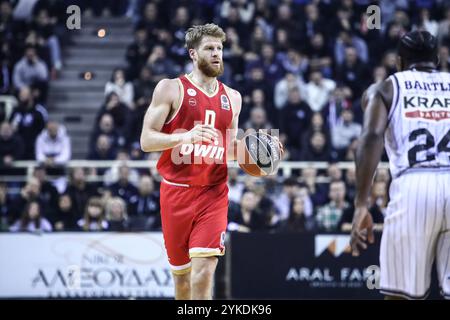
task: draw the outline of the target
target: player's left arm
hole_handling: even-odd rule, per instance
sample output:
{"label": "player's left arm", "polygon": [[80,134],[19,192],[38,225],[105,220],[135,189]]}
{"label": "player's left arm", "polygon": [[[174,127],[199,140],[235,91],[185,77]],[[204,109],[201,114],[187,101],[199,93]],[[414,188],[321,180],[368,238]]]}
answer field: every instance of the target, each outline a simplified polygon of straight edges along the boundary
{"label": "player's left arm", "polygon": [[359,141],[355,156],[356,172],[356,180],[355,211],[352,225],[351,244],[353,255],[359,256],[359,247],[365,249],[367,246],[365,242],[373,243],[374,239],[373,232],[373,222],[370,214],[367,208],[367,202],[374,175],[382,155],[384,146],[383,137],[388,121],[388,109],[392,100],[392,81],[387,80],[376,88],[376,92],[372,92],[363,98],[364,120],[363,131]]}
{"label": "player's left arm", "polygon": [[225,86],[225,89],[230,99],[231,107],[232,105],[233,117],[232,122],[227,135],[227,139],[229,139],[229,143],[227,151],[227,160],[237,160],[237,144],[238,140],[237,137],[239,118],[242,106],[242,99],[241,95],[238,91]]}

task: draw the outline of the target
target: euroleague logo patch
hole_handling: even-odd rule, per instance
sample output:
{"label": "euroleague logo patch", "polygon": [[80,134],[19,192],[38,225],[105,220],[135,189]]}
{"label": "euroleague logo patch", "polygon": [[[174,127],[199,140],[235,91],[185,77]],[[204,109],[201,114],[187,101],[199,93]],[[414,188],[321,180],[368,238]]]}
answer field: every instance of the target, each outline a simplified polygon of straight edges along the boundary
{"label": "euroleague logo patch", "polygon": [[230,104],[227,96],[223,94],[223,96],[222,94],[220,98],[221,100],[221,108],[225,110],[230,110]]}
{"label": "euroleague logo patch", "polygon": [[191,88],[190,88],[188,89],[187,90],[187,94],[192,97],[196,96],[197,93],[196,90],[195,90]]}

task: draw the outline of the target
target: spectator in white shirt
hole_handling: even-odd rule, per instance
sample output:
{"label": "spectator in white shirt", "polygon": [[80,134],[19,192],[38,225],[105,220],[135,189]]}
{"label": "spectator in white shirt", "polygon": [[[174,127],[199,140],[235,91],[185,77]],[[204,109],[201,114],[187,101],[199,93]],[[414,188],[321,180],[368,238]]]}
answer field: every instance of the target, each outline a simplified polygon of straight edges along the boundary
{"label": "spectator in white shirt", "polygon": [[36,141],[36,160],[49,166],[56,165],[62,165],[68,162],[71,157],[71,144],[70,137],[67,135],[66,128],[54,121],[49,121],[46,128],[40,133]]}
{"label": "spectator in white shirt", "polygon": [[336,87],[335,81],[323,77],[322,72],[317,70],[312,72],[311,71],[310,80],[306,86],[306,100],[311,109],[315,112],[320,112],[325,105],[328,101],[333,91]]}
{"label": "spectator in white shirt", "polygon": [[123,69],[116,69],[113,73],[111,80],[106,83],[105,90],[105,96],[108,96],[109,93],[114,92],[119,96],[121,102],[122,102],[132,109],[134,108],[134,89],[132,83],[126,81],[125,72]]}
{"label": "spectator in white shirt", "polygon": [[288,100],[288,94],[291,89],[297,88],[303,98],[306,96],[306,89],[305,84],[302,79],[301,76],[297,76],[292,73],[288,72],[281,80],[277,82],[275,86],[274,97],[274,104],[276,109],[280,110],[284,108],[287,104]]}

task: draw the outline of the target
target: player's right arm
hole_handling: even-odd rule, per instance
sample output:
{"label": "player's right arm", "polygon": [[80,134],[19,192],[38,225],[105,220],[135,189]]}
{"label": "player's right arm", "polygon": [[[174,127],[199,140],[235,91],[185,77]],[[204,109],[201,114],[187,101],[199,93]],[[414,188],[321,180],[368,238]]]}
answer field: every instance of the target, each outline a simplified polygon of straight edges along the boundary
{"label": "player's right arm", "polygon": [[157,85],[154,91],[151,103],[145,115],[140,139],[140,143],[142,151],[147,152],[161,151],[172,148],[185,143],[194,143],[203,141],[207,142],[211,142],[218,136],[214,129],[206,125],[197,125],[189,131],[179,132],[170,134],[161,132],[164,124],[168,119],[174,105],[179,106],[181,97],[180,91],[181,89],[176,79],[163,79]]}
{"label": "player's right arm", "polygon": [[359,256],[359,247],[365,249],[367,246],[365,242],[373,243],[374,239],[373,232],[373,223],[372,218],[367,208],[367,201],[375,172],[383,152],[383,137],[388,121],[388,114],[390,105],[392,101],[392,83],[389,79],[378,86],[371,87],[363,98],[364,122],[363,129],[355,155],[356,173],[356,182],[355,209],[352,226],[351,241],[352,252],[354,256]]}

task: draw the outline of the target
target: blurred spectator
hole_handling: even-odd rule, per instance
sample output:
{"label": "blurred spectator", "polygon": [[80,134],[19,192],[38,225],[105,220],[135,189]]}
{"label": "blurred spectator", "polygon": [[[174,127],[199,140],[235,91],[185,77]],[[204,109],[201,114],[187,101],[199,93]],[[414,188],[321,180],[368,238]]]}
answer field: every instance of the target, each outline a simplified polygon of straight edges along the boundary
{"label": "blurred spectator", "polygon": [[8,193],[8,189],[6,183],[2,182],[0,182],[0,231],[6,231],[8,228],[10,217],[11,198],[9,197]]}
{"label": "blurred spectator", "polygon": [[[111,92],[106,96],[104,105],[100,109],[97,114],[95,123],[99,124],[100,130],[103,129],[100,122],[105,114],[111,115],[113,122],[113,127],[121,137],[125,136],[125,133],[127,129],[126,126],[128,123],[128,115],[130,112],[129,108],[121,101],[119,95],[115,92]],[[114,138],[118,144],[123,145],[125,142],[117,139],[115,136]],[[104,133],[109,133],[108,131]],[[124,140],[124,138],[121,139]]]}
{"label": "blurred spectator", "polygon": [[[317,182],[317,169],[313,167],[308,167],[301,170],[301,176],[300,178],[303,185],[307,187],[308,193],[311,195],[311,199],[315,205],[324,204],[328,199],[326,194],[326,190],[321,190],[320,186]],[[325,199],[316,199],[317,197],[321,197]]]}
{"label": "blurred spectator", "polygon": [[21,219],[16,221],[9,229],[10,231],[15,232],[52,232],[52,225],[48,220],[41,216],[41,209],[38,201],[30,201],[26,206],[23,212]]}
{"label": "blurred spectator", "polygon": [[327,105],[323,108],[322,113],[323,117],[327,120],[327,126],[331,131],[341,120],[341,114],[343,109],[351,108],[351,100],[350,102],[351,94],[351,90],[347,87],[342,86],[338,86],[334,91],[331,96]]}
{"label": "blurred spectator", "polygon": [[265,109],[264,109],[260,107],[255,107],[251,110],[250,114],[250,118],[243,126],[244,130],[253,129],[257,131],[262,130],[268,130],[272,128],[272,124],[267,120],[267,115]]}
{"label": "blurred spectator", "polygon": [[101,115],[98,122],[95,127],[93,132],[91,136],[90,145],[90,153],[93,153],[95,151],[97,140],[100,135],[106,135],[114,149],[125,144],[124,138],[118,131],[115,127],[114,120],[111,114],[106,113]]}
{"label": "blurred spectator", "polygon": [[81,10],[86,16],[90,16],[94,15],[96,17],[108,17],[112,15],[117,16],[124,15],[127,9],[128,1],[122,0],[93,0],[89,1],[82,1],[78,2],[81,6]]}
{"label": "blurred spectator", "polygon": [[63,194],[59,196],[58,203],[58,207],[56,215],[56,220],[54,224],[55,231],[74,231],[78,230],[77,221],[82,217],[77,215],[74,209],[71,198],[69,194]]}
{"label": "blurred spectator", "polygon": [[19,96],[19,105],[13,111],[10,118],[10,121],[14,129],[23,139],[25,146],[25,150],[24,159],[35,159],[35,146],[36,140],[40,132],[44,129],[48,116],[47,112],[43,106],[35,103],[29,87],[24,86],[20,89]]}
{"label": "blurred spectator", "polygon": [[397,55],[395,51],[386,51],[383,56],[382,62],[382,66],[385,68],[386,72],[386,76],[392,75],[393,74],[397,72]]}
{"label": "blurred spectator", "polygon": [[130,198],[129,205],[129,211],[131,219],[131,228],[136,231],[141,230],[158,230],[161,226],[159,196],[159,192],[155,188],[155,184],[152,177],[145,175],[141,177],[139,184],[139,190],[137,195]]}
{"label": "blurred spectator", "polygon": [[[20,193],[15,197],[12,200],[10,208],[9,217],[10,222],[14,221],[19,218],[21,214],[24,210],[27,204],[31,201],[38,201],[41,206],[45,203],[45,199],[41,192],[41,184],[38,178],[33,177],[28,179],[25,185],[20,189]],[[45,210],[42,212],[45,213]]]}
{"label": "blurred spectator", "polygon": [[324,161],[328,162],[334,157],[331,152],[330,143],[326,136],[323,132],[317,131],[312,134],[304,147],[300,155],[293,155],[292,160],[301,161]]}
{"label": "blurred spectator", "polygon": [[373,71],[373,83],[380,83],[384,81],[388,76],[388,74],[385,66],[377,66]]}
{"label": "blurred spectator", "polygon": [[283,68],[285,73],[289,72],[295,75],[303,77],[307,70],[308,66],[308,60],[306,56],[302,55],[302,53],[292,48],[289,48],[286,54],[279,54],[279,60]]}
{"label": "blurred spectator", "polygon": [[130,168],[126,164],[122,164],[119,168],[119,180],[111,185],[109,188],[113,196],[117,196],[123,198],[128,204],[131,198],[137,196],[138,192],[137,188],[129,181]]}
{"label": "blurred spectator", "polygon": [[163,45],[157,44],[152,49],[151,53],[148,58],[146,64],[151,70],[153,75],[153,79],[156,83],[165,78],[172,78],[176,76],[181,72],[181,68],[176,64],[171,59],[166,56],[166,50]]}
{"label": "blurred spectator", "polygon": [[312,200],[310,193],[307,186],[304,184],[300,184],[297,196],[299,196],[303,199],[304,211],[305,217],[309,218],[313,216],[314,214],[314,209],[315,205]]}
{"label": "blurred spectator", "polygon": [[309,105],[303,100],[297,88],[293,88],[289,91],[287,103],[281,115],[280,124],[281,132],[287,135],[287,146],[291,148],[291,152],[299,152],[302,148],[302,134],[310,127],[312,112]]}
{"label": "blurred spectator", "polygon": [[255,4],[246,0],[223,0],[220,10],[220,15],[223,19],[229,16],[229,12],[232,7],[236,8],[239,16],[239,20],[246,24],[251,23],[254,16],[255,8]]}
{"label": "blurred spectator", "polygon": [[135,108],[132,113],[128,115],[128,123],[126,132],[126,136],[127,144],[130,144],[134,142],[139,141],[142,128],[143,120],[146,112],[150,104],[154,89],[156,85],[152,78],[152,74],[150,68],[146,66],[142,68],[140,74],[139,79],[134,81],[135,99]]}
{"label": "blurred spectator", "polygon": [[126,205],[124,200],[119,197],[113,197],[108,199],[106,203],[106,218],[109,226],[107,231],[114,231],[119,232],[128,231],[128,224],[129,224]]}
{"label": "blurred spectator", "polygon": [[305,214],[304,198],[301,196],[296,196],[293,200],[290,210],[289,217],[283,224],[280,228],[280,230],[287,231],[295,232],[299,232],[310,231],[314,229],[314,217],[306,217]]}
{"label": "blurred spectator", "polygon": [[348,169],[347,169],[345,174],[346,194],[346,198],[349,203],[353,202],[355,198],[356,192],[356,173],[354,168],[350,168]]}
{"label": "blurred spectator", "polygon": [[268,43],[264,43],[262,46],[260,58],[254,62],[248,64],[247,68],[251,69],[257,66],[258,67],[263,69],[265,80],[272,86],[279,80],[283,77],[284,71],[275,56],[275,50],[272,44]]}
{"label": "blurred spectator", "polygon": [[99,195],[97,190],[94,185],[86,181],[86,174],[84,168],[79,167],[75,167],[70,170],[69,177],[69,184],[65,193],[69,195],[71,199],[73,208],[77,217],[83,217],[85,207],[89,198]]}
{"label": "blurred spectator", "polygon": [[342,123],[337,124],[332,131],[332,139],[333,147],[339,152],[341,161],[344,159],[346,149],[350,146],[352,140],[359,137],[362,131],[362,127],[360,124],[353,121],[353,112],[348,109],[344,109],[341,114],[342,119]]}
{"label": "blurred spectator", "polygon": [[[142,150],[141,149],[140,142],[139,142],[136,141],[131,144],[130,149],[129,156],[130,154],[130,160],[144,160],[145,156]],[[158,158],[154,159],[156,160],[160,159]]]}
{"label": "blurred spectator", "polygon": [[415,27],[418,29],[427,31],[433,35],[433,36],[437,36],[438,34],[439,25],[437,21],[431,18],[429,9],[423,7],[420,11],[419,24]]}
{"label": "blurred spectator", "polygon": [[234,28],[230,27],[225,29],[227,40],[224,44],[223,53],[223,57],[224,61],[228,62],[229,65],[234,74],[233,81],[237,81],[243,77],[244,69],[244,56],[245,50],[239,36]]}
{"label": "blurred spectator", "polygon": [[126,80],[125,70],[119,68],[114,70],[111,79],[106,83],[105,88],[105,96],[108,96],[111,92],[115,92],[119,98],[121,102],[130,108],[134,110],[134,89],[132,83]]}
{"label": "blurred spectator", "polygon": [[306,96],[306,86],[301,77],[292,73],[288,72],[281,80],[277,82],[275,86],[274,97],[274,104],[276,108],[280,111],[282,111],[286,105],[288,100],[289,92],[296,88],[300,93],[301,98]]}
{"label": "blurred spectator", "polygon": [[228,231],[232,231],[247,232],[254,231],[260,229],[264,225],[264,221],[262,221],[261,217],[257,215],[256,210],[258,203],[258,198],[256,194],[252,191],[246,191],[242,196],[240,203],[239,209],[234,212],[229,212],[228,223]]}
{"label": "blurred spectator", "polygon": [[184,6],[180,6],[175,9],[174,17],[170,22],[170,32],[173,36],[173,41],[169,49],[170,55],[179,66],[186,60],[185,37],[186,32],[189,27],[190,20],[190,14],[188,8]]}
{"label": "blurred spectator", "polygon": [[291,205],[294,198],[299,192],[299,188],[297,180],[293,177],[289,177],[284,180],[282,193],[280,195],[273,199],[275,206],[279,213],[279,217],[281,221],[287,219],[289,215]]}
{"label": "blurred spectator", "polygon": [[[386,182],[377,182],[373,184],[369,201],[369,213],[371,214],[372,220],[374,224],[373,226],[374,230],[381,231],[383,225],[386,208],[388,203],[387,186]],[[352,227],[352,223],[354,211],[352,210],[348,210],[344,212],[344,213],[339,224],[339,230],[346,232],[350,232]]]}
{"label": "blurred spectator", "polygon": [[332,65],[332,53],[326,44],[324,34],[320,33],[315,33],[310,39],[308,45],[306,49],[307,55],[310,59],[309,61],[309,65],[312,70],[320,70],[325,78],[331,78],[333,74]]}
{"label": "blurred spectator", "polygon": [[343,176],[342,172],[343,171],[339,168],[338,163],[329,163],[327,170],[327,175],[330,179],[330,182],[341,181]]}
{"label": "blurred spectator", "polygon": [[239,203],[243,193],[244,189],[244,185],[243,183],[238,181],[239,170],[236,168],[228,168],[228,186],[229,190],[228,195],[230,201],[237,203]]}
{"label": "blurred spectator", "polygon": [[275,118],[276,116],[273,109],[272,105],[266,98],[265,94],[263,90],[258,88],[254,88],[250,93],[250,96],[244,96],[244,105],[241,112],[239,119],[240,122],[244,123],[248,121],[250,117],[250,113],[252,109],[257,108],[261,108],[265,110],[268,118]]}
{"label": "blurred spectator", "polygon": [[101,197],[90,197],[87,203],[84,211],[84,215],[82,219],[78,220],[77,224],[81,232],[82,231],[105,231],[109,229],[109,224],[105,216],[105,211]]}
{"label": "blurred spectator", "polygon": [[0,166],[10,166],[13,161],[23,159],[24,155],[24,143],[22,139],[19,135],[14,133],[11,125],[7,122],[3,122],[0,126]]}
{"label": "blurred spectator", "polygon": [[324,206],[319,208],[316,217],[316,221],[319,229],[323,231],[338,231],[338,226],[342,216],[346,210],[352,210],[351,206],[345,201],[346,189],[345,185],[343,181],[336,181],[332,182],[331,181],[329,194],[330,202]]}
{"label": "blurred spectator", "polygon": [[[130,160],[130,152],[125,149],[120,149],[117,153],[115,160],[119,161],[106,170],[103,176],[103,181],[105,186],[109,187],[113,184],[119,181],[120,172],[120,168],[124,165],[126,161]],[[129,168],[128,179],[132,185],[138,185],[139,179],[139,171],[133,168]]]}
{"label": "blurred spectator", "polygon": [[71,142],[64,126],[54,121],[49,121],[47,124],[47,128],[42,131],[37,138],[35,152],[36,150],[36,160],[39,162],[51,167],[57,165],[65,165],[71,158]]}
{"label": "blurred spectator", "polygon": [[438,32],[438,40],[440,44],[446,46],[450,46],[450,5],[446,10],[445,15],[445,19],[443,20],[439,23]]}
{"label": "blurred spectator", "polygon": [[305,18],[302,22],[302,42],[305,43],[310,39],[316,34],[325,32],[326,27],[326,23],[321,19],[320,14],[319,7],[315,4],[311,3],[305,6]]}
{"label": "blurred spectator", "polygon": [[264,93],[266,100],[273,100],[273,87],[265,80],[264,76],[264,72],[262,68],[258,66],[255,66],[250,69],[246,75],[246,78],[243,87],[242,93],[244,97],[249,95],[256,89],[261,89]]}
{"label": "blurred spectator", "polygon": [[57,210],[58,192],[55,186],[51,182],[47,180],[47,169],[43,166],[38,166],[34,168],[33,177],[37,179],[40,184],[39,197],[42,209],[43,209],[43,215],[47,218],[54,224],[56,211]]}
{"label": "blurred spectator", "polygon": [[[43,61],[39,58],[34,47],[29,46],[25,49],[25,53],[22,59],[18,61],[14,67],[13,76],[13,82],[16,89],[20,90],[25,87],[39,87],[41,90],[41,94],[45,96],[45,92],[49,76],[47,67]],[[45,101],[45,98],[41,99]]]}
{"label": "blurred spectator", "polygon": [[347,55],[348,57],[347,48],[353,48],[356,55],[357,59],[363,63],[367,63],[369,59],[367,47],[366,43],[362,39],[355,35],[347,31],[341,31],[335,43],[334,51],[335,55],[335,60],[337,65],[342,65],[348,60]]}
{"label": "blurred spectator", "polygon": [[358,57],[358,53],[355,47],[345,47],[345,57],[342,63],[338,65],[336,75],[337,81],[341,84],[348,86],[352,91],[354,97],[360,97],[363,91],[367,86],[370,79],[367,75],[369,74],[367,67]]}
{"label": "blurred spectator", "polygon": [[302,35],[300,24],[299,24],[297,19],[294,19],[293,12],[290,4],[286,3],[281,3],[277,8],[277,14],[275,18],[273,23],[275,30],[282,29],[289,30],[292,36],[291,41],[294,43],[302,43],[301,35]]}
{"label": "blurred spectator", "polygon": [[310,82],[306,86],[306,100],[312,111],[316,112],[320,112],[325,105],[328,101],[331,94],[335,88],[336,84],[333,80],[329,79],[325,79],[320,71],[312,71],[310,75]]}
{"label": "blurred spectator", "polygon": [[48,8],[40,8],[35,12],[33,21],[31,24],[31,29],[36,31],[39,36],[42,37],[45,45],[48,49],[50,57],[50,62],[49,66],[54,74],[62,69],[62,65],[61,50],[58,37],[55,34],[55,28],[56,18],[50,16]]}
{"label": "blurred spectator", "polygon": [[144,28],[150,32],[150,39],[154,39],[156,40],[158,32],[163,28],[164,21],[165,20],[161,19],[164,15],[159,12],[158,5],[156,2],[146,2],[142,11],[143,14],[138,21],[137,26]]}
{"label": "blurred spectator", "polygon": [[[147,29],[141,25],[136,28],[134,35],[135,35],[135,39],[133,43],[128,46],[126,53],[126,59],[128,63],[129,67],[129,72],[131,79],[135,78],[139,75],[139,71],[143,68],[150,53],[150,48],[153,44],[148,35],[148,31],[153,29]],[[154,3],[150,3],[148,4],[156,7]]]}
{"label": "blurred spectator", "polygon": [[322,133],[324,134],[327,141],[331,141],[331,137],[329,127],[324,123],[324,119],[321,113],[315,112],[317,113],[312,114],[311,122],[309,127],[306,131],[302,133],[302,138],[301,136],[302,142],[302,146],[306,146],[310,140],[313,134],[317,132]]}
{"label": "blurred spectator", "polygon": [[92,150],[88,157],[89,160],[114,160],[116,154],[115,150],[114,150],[110,140],[107,135],[102,134],[97,138],[96,145],[96,146],[94,150]]}

